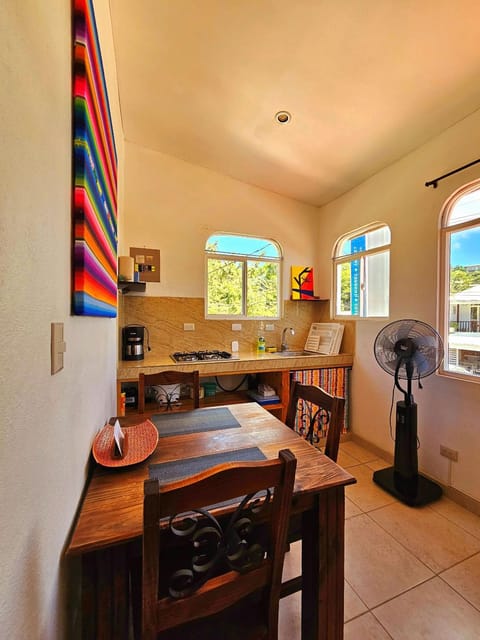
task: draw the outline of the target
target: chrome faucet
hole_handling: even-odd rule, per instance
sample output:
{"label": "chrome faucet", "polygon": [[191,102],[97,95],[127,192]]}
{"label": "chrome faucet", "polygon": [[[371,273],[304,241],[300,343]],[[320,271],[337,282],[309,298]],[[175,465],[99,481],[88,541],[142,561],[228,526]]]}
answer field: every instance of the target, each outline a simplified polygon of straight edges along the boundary
{"label": "chrome faucet", "polygon": [[287,351],[288,349],[288,345],[286,339],[286,333],[288,330],[292,336],[296,333],[292,327],[287,327],[282,330],[281,346],[281,351]]}

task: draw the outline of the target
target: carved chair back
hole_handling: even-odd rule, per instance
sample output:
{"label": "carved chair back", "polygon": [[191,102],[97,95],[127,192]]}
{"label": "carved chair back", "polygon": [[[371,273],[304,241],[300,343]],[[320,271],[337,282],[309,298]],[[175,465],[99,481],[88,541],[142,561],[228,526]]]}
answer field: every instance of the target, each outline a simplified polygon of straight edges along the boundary
{"label": "carved chair back", "polygon": [[[264,637],[273,640],[277,637],[279,601],[283,564],[297,458],[288,450],[281,450],[277,459],[257,462],[227,463],[181,481],[162,486],[155,480],[146,480],[144,486],[143,572],[142,585],[142,640],[153,640],[160,632],[179,631],[171,637],[188,638],[218,637],[218,625],[239,626],[255,619],[252,603],[257,603]],[[248,610],[236,616],[230,613],[219,623],[217,617],[226,611],[236,611],[234,606],[252,594],[260,599],[249,600]],[[244,640],[251,636],[241,633]]]}
{"label": "carved chair back", "polygon": [[297,414],[302,411],[301,419],[306,425],[306,439],[313,443],[315,421],[321,429],[328,428],[324,453],[335,462],[337,460],[345,403],[345,399],[337,396],[333,396],[316,385],[304,385],[295,380],[292,384],[286,420],[286,424],[294,430]]}
{"label": "carved chair back", "polygon": [[181,385],[190,385],[193,390],[193,407],[198,409],[200,396],[199,371],[187,372],[171,370],[152,374],[139,373],[138,392],[138,409],[139,413],[145,413],[145,392],[146,386],[170,387],[175,386],[173,391],[165,389],[163,396],[165,400],[167,409],[172,402],[173,397],[178,398]]}

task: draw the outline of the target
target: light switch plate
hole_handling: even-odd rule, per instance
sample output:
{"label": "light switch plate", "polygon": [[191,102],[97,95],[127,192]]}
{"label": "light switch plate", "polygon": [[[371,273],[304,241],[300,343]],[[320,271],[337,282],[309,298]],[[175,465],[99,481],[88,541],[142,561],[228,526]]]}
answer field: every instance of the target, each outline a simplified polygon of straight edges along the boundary
{"label": "light switch plate", "polygon": [[51,373],[52,375],[63,369],[64,365],[64,353],[66,350],[66,344],[64,341],[64,323],[51,323]]}
{"label": "light switch plate", "polygon": [[184,331],[194,331],[195,329],[195,324],[193,323],[184,323],[183,325]]}

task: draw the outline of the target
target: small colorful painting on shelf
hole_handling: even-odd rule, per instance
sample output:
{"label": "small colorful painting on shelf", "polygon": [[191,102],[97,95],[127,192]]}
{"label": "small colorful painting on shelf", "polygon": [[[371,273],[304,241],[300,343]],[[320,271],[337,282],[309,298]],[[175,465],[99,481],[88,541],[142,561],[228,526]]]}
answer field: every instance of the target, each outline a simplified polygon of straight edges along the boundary
{"label": "small colorful painting on shelf", "polygon": [[303,266],[291,266],[291,300],[308,300],[319,299],[314,294],[314,274],[313,267]]}
{"label": "small colorful painting on shelf", "polygon": [[115,317],[117,313],[117,159],[108,98],[92,0],[74,0],[73,141],[73,239],[72,312],[76,315]]}

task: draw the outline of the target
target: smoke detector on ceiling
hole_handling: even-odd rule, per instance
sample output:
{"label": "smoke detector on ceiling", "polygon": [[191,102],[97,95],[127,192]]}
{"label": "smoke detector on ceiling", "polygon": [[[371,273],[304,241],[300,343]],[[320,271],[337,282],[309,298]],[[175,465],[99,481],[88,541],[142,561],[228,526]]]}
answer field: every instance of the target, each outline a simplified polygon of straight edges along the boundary
{"label": "smoke detector on ceiling", "polygon": [[278,112],[275,115],[275,121],[280,124],[284,125],[290,123],[291,119],[292,118],[290,113],[286,111],[283,110]]}

